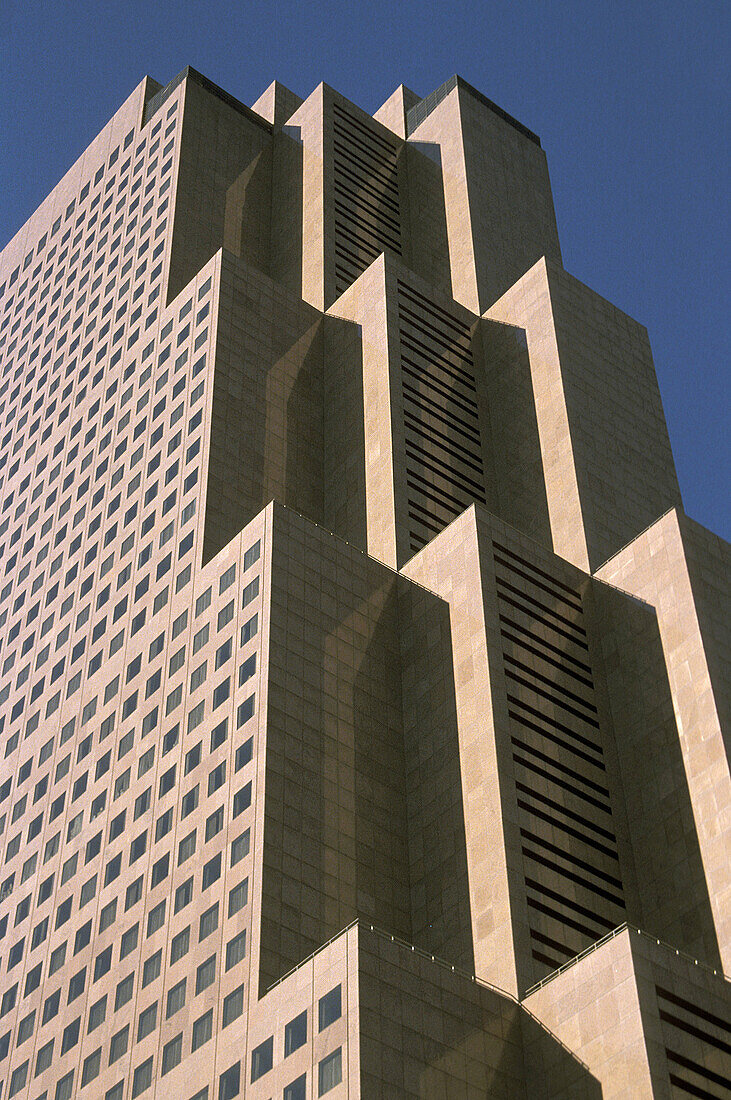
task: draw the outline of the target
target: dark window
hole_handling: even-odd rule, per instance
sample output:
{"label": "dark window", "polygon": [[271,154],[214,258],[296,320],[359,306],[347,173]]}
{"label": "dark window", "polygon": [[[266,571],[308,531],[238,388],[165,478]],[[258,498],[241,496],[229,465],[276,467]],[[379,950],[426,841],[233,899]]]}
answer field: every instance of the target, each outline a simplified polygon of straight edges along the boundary
{"label": "dark window", "polygon": [[208,1041],[212,1035],[212,1010],[210,1010],[193,1023],[191,1052],[193,1052]]}
{"label": "dark window", "polygon": [[318,1096],[321,1096],[332,1089],[342,1081],[342,1065],[341,1048],[336,1048],[338,1049],[319,1062],[318,1070]]}
{"label": "dark window", "polygon": [[318,1020],[320,1032],[340,1017],[342,1013],[341,1000],[341,986],[339,985],[319,999],[319,1013]]}
{"label": "dark window", "polygon": [[306,1100],[306,1074],[303,1074],[295,1080],[285,1087],[283,1094],[283,1100]]}
{"label": "dark window", "polygon": [[284,1048],[284,1053],[285,1057],[289,1055],[306,1043],[307,1039],[307,1011],[305,1010],[286,1025],[285,1029]]}
{"label": "dark window", "polygon": [[232,1100],[240,1094],[240,1063],[237,1062],[221,1075],[219,1083],[219,1091],[218,1100]]}
{"label": "dark window", "polygon": [[272,1069],[273,1061],[273,1036],[272,1035],[252,1051],[251,1076],[251,1082],[256,1081],[266,1073]]}

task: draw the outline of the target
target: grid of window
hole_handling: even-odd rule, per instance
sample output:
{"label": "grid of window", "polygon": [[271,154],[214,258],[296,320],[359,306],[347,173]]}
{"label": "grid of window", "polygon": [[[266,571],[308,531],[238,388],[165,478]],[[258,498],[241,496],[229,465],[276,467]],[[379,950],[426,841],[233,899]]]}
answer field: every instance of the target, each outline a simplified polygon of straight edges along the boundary
{"label": "grid of window", "polygon": [[[212,1034],[213,1017],[194,1001],[220,985],[221,1021],[232,1022],[243,1012],[249,837],[256,674],[239,679],[257,644],[260,541],[247,541],[238,560],[206,567],[206,582],[192,580],[200,527],[213,280],[207,270],[165,311],[160,297],[179,124],[177,99],[120,142],[0,289],[0,533],[0,758],[4,763],[0,794],[0,941],[8,935],[13,947],[0,955],[4,991],[0,1004],[0,1074],[17,1093],[33,1078],[53,1096],[74,1095],[113,1065],[118,1079],[106,1096],[144,1095],[156,1076],[169,1071]],[[187,1005],[185,1026],[157,1052],[158,1029]],[[215,884],[208,907],[191,932],[190,901]],[[30,1035],[38,1036],[34,1061],[23,1052]],[[116,975],[110,995],[98,985]]]}

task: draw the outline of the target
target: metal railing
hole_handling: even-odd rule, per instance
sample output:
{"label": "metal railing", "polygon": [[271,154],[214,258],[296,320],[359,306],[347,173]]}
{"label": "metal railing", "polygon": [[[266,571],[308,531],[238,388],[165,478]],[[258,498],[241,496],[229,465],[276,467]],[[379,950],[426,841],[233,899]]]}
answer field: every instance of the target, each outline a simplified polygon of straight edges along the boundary
{"label": "metal railing", "polygon": [[689,954],[668,944],[654,936],[629,923],[625,922],[584,950],[525,991],[524,998],[540,989],[560,975],[570,969],[583,959],[592,954],[605,944],[626,931],[633,932],[705,971],[721,978],[725,981],[730,980],[722,971],[699,961]]}

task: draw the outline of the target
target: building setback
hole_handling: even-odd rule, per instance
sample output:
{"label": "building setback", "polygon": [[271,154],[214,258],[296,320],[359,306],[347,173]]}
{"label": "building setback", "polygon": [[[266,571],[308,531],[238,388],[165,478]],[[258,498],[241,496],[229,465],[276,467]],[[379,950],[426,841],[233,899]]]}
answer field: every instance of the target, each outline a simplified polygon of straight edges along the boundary
{"label": "building setback", "polygon": [[249,108],[189,68],[164,88],[146,77],[1,255],[0,279],[0,1096],[28,1100],[445,1098],[718,1098],[731,1095],[729,780],[727,544],[684,515],[646,330],[563,270],[545,155],[536,136],[457,76],[423,99],[401,86],[372,117],[324,84],[303,100],[276,82]]}

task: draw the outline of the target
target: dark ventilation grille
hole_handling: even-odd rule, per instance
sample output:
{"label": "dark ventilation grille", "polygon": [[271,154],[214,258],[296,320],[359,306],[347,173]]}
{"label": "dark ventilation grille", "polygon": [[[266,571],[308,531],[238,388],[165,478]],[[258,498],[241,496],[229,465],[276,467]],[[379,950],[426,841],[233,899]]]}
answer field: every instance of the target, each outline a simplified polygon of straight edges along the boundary
{"label": "dark ventilation grille", "polygon": [[399,280],[398,286],[399,334],[403,396],[410,541],[412,552],[419,549],[475,501],[485,504],[482,454],[469,326]]}
{"label": "dark ventilation grille", "polygon": [[656,984],[657,1005],[662,1028],[670,1082],[674,1088],[673,1096],[715,1097],[731,1095],[731,1022],[705,1010],[675,993]]}
{"label": "dark ventilation grille", "polygon": [[493,543],[521,842],[533,957],[545,973],[559,967],[625,920],[625,904],[612,816],[580,594],[499,543]]}
{"label": "dark ventilation grille", "polygon": [[468,93],[523,135],[540,147],[540,140],[537,135],[460,77],[455,74],[428,96],[421,100],[406,113],[406,133],[408,138],[415,130],[447,96],[454,88],[459,87]]}
{"label": "dark ventilation grille", "polygon": [[397,162],[399,146],[386,138],[382,133],[334,103],[333,136],[333,178],[334,190],[336,294],[341,294],[385,250],[401,256],[401,233]]}

